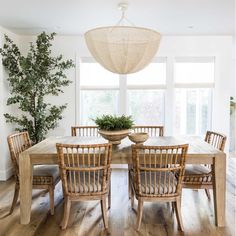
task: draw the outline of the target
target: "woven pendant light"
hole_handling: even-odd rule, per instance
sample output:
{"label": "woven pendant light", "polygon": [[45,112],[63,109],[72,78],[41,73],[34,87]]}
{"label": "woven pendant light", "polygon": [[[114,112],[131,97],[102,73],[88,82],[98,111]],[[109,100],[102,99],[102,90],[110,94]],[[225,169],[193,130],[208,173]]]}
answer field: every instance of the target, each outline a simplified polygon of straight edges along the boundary
{"label": "woven pendant light", "polygon": [[122,15],[121,19],[116,26],[111,26],[92,29],[85,33],[85,39],[89,50],[97,62],[105,68],[110,71],[114,73],[121,74],[127,74],[134,73],[141,70],[149,64],[156,53],[159,47],[161,37],[160,33],[150,29],[140,27],[132,26],[123,26],[119,24],[125,19],[126,19],[124,13],[127,8],[127,4],[122,3],[118,5],[122,11]]}

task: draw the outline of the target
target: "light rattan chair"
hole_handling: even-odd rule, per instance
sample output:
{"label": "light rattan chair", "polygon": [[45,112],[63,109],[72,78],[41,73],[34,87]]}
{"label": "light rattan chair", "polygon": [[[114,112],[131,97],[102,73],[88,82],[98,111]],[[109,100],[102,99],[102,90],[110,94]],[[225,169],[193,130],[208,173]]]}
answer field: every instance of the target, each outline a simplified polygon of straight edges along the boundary
{"label": "light rattan chair", "polygon": [[91,136],[95,136],[99,137],[101,135],[98,132],[98,127],[96,126],[72,126],[71,129],[71,136],[87,136],[87,137]]}
{"label": "light rattan chair", "polygon": [[184,171],[186,155],[188,147],[188,144],[182,144],[184,145],[168,146],[148,146],[132,145],[132,150],[133,174],[131,180],[132,185],[131,198],[131,203],[132,209],[134,204],[134,195],[138,201],[138,205],[137,228],[139,230],[142,218],[143,204],[144,201],[149,201],[153,202],[157,201],[168,202],[172,202],[176,209],[176,216],[178,223],[179,229],[183,231],[183,226],[181,214],[181,200],[182,182],[182,178]]}
{"label": "light rattan chair", "polygon": [[[164,126],[160,126],[142,125],[136,125],[132,127],[133,132],[136,133],[140,132],[144,132],[148,133],[149,137],[162,136],[164,135]],[[131,195],[131,182],[130,184],[132,171],[132,166],[130,163],[128,166],[128,183],[129,199]]]}
{"label": "light rattan chair", "polygon": [[[209,199],[210,199],[210,194],[209,189],[213,189],[213,166],[211,165],[186,165],[185,172],[183,179],[183,188],[200,189],[205,189],[206,194]],[[222,134],[216,132],[210,131],[206,131],[205,141],[221,151],[224,151],[225,144],[226,140],[226,136]]]}
{"label": "light rattan chair", "polygon": [[164,126],[148,126],[136,125],[132,127],[132,128],[135,133],[140,132],[144,132],[148,133],[150,137],[161,136],[165,135],[164,134]]}
{"label": "light rattan chair", "polygon": [[[19,178],[19,166],[18,164],[19,154],[24,151],[30,147],[31,147],[31,141],[30,141],[28,132],[19,132],[21,133],[17,133],[10,135],[9,135],[7,139],[11,158],[14,170],[14,174],[16,182],[15,185],[15,190],[11,208],[9,213],[10,215],[13,211],[17,202],[19,194],[20,187]],[[54,188],[56,184],[60,181],[60,177],[59,170],[58,166],[52,165],[44,165],[40,166],[34,166],[33,173],[33,189],[46,189],[49,191],[50,201],[50,210],[52,216],[54,213]]]}
{"label": "light rattan chair", "polygon": [[[77,201],[100,200],[104,225],[107,230],[108,224],[106,204],[106,198],[110,193],[110,167],[112,146],[109,142],[104,144],[77,145],[63,144],[56,144],[58,156],[61,177],[64,195],[64,215],[61,224],[62,230],[67,228],[71,205],[71,201]],[[110,205],[109,198],[108,199],[108,205]]]}

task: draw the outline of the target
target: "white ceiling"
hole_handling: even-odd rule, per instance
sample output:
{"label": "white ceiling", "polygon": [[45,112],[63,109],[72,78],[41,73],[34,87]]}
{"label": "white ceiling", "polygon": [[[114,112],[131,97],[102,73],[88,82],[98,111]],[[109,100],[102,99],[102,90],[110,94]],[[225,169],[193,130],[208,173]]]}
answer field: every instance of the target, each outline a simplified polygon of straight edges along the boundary
{"label": "white ceiling", "polygon": [[[21,34],[33,34],[38,33],[44,30],[50,32],[54,31],[60,34],[82,34],[92,28],[99,26],[115,25],[120,18],[120,12],[117,7],[118,3],[122,1],[116,0],[0,0],[0,25],[14,32]],[[137,26],[141,26],[151,28],[157,30],[165,35],[230,35],[234,34],[235,9],[234,0],[128,0],[129,6],[127,13],[127,18]]]}

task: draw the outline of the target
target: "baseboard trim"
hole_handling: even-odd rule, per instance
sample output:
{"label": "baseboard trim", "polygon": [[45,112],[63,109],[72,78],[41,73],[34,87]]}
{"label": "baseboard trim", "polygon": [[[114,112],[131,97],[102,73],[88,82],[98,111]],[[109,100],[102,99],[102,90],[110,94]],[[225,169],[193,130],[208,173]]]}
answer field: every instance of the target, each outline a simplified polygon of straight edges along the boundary
{"label": "baseboard trim", "polygon": [[13,167],[11,167],[6,170],[0,170],[0,181],[5,181],[9,179],[13,174]]}

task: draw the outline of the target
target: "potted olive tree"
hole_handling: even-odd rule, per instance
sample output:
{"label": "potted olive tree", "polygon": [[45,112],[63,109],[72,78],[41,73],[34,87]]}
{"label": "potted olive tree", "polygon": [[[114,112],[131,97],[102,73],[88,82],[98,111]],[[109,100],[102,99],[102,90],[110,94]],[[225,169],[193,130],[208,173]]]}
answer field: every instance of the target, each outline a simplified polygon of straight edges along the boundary
{"label": "potted olive tree", "polygon": [[100,133],[102,137],[106,139],[113,144],[120,144],[122,139],[124,139],[130,133],[130,129],[131,129],[133,125],[133,121],[131,117],[132,116],[125,116],[123,115],[119,117],[118,116],[106,115],[101,116],[103,117],[98,117],[94,120],[99,130],[98,132]]}

